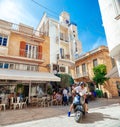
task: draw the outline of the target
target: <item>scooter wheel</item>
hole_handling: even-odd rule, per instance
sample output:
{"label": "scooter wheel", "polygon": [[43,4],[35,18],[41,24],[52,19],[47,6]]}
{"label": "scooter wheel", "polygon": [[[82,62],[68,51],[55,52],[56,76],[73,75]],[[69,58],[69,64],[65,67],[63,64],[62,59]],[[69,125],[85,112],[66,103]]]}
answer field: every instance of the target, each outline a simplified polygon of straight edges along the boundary
{"label": "scooter wheel", "polygon": [[82,122],[83,113],[82,112],[78,110],[78,111],[75,112],[75,121],[78,123]]}

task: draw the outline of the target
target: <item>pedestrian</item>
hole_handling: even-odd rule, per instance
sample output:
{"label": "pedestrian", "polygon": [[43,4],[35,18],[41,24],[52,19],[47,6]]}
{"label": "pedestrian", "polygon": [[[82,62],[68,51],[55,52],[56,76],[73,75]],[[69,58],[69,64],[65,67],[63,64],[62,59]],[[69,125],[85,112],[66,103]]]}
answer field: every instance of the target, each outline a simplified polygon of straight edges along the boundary
{"label": "pedestrian", "polygon": [[66,105],[67,104],[68,106],[68,91],[64,86],[63,93],[63,104]]}

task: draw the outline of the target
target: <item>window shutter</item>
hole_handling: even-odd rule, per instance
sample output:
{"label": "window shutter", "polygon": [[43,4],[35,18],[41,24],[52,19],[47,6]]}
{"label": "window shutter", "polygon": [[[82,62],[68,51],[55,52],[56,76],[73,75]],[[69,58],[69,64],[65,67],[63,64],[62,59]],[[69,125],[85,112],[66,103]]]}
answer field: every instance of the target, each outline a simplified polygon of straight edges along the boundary
{"label": "window shutter", "polygon": [[25,57],[25,53],[26,43],[23,41],[21,41],[20,44],[20,54],[19,55],[23,57]]}
{"label": "window shutter", "polygon": [[40,46],[42,45],[38,46],[38,59],[42,59],[42,46]]}

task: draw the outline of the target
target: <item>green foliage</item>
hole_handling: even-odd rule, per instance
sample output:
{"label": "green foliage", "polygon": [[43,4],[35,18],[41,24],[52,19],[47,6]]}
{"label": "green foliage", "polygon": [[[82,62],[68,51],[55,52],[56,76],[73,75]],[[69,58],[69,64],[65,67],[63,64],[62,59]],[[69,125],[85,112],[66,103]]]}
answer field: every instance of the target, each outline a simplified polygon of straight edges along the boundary
{"label": "green foliage", "polygon": [[108,78],[104,76],[107,74],[106,67],[106,65],[102,64],[99,65],[93,68],[94,75],[93,80],[96,84],[96,85],[100,84],[100,85],[104,84],[105,81],[109,79]]}
{"label": "green foliage", "polygon": [[74,81],[72,77],[70,75],[66,74],[57,74],[57,76],[61,78],[61,81],[56,84],[60,85],[62,87],[68,87],[74,83]]}
{"label": "green foliage", "polygon": [[97,90],[95,91],[97,96],[98,97],[100,98],[103,97],[103,93],[102,90]]}
{"label": "green foliage", "polygon": [[16,89],[15,87],[15,92],[18,93],[23,93],[24,92],[24,88],[23,84],[17,84]]}
{"label": "green foliage", "polygon": [[95,75],[100,74],[105,76],[107,73],[106,69],[106,65],[102,64],[99,65],[93,68],[93,69]]}
{"label": "green foliage", "polygon": [[53,94],[52,87],[53,86],[49,85],[47,87],[47,94],[52,95]]}

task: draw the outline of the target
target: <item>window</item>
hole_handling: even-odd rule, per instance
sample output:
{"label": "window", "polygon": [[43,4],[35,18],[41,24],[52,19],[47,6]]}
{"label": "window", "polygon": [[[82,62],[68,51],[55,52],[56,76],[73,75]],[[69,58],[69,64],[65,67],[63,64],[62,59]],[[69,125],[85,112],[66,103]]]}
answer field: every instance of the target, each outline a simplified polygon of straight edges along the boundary
{"label": "window", "polygon": [[60,72],[65,72],[65,67],[60,67]]}
{"label": "window", "polygon": [[116,17],[114,18],[116,19],[118,19],[116,20],[120,19],[120,0],[113,0],[113,4],[115,12]]}
{"label": "window", "polygon": [[9,63],[0,62],[0,68],[8,69],[9,67]]}
{"label": "window", "polygon": [[116,64],[114,58],[111,57],[112,67],[115,67]]}
{"label": "window", "polygon": [[77,42],[75,42],[75,53],[78,51],[77,46]]}
{"label": "window", "polygon": [[96,67],[98,64],[97,59],[94,59],[93,62],[93,67]]}
{"label": "window", "polygon": [[12,63],[10,63],[9,67],[10,69],[14,69],[14,64]]}
{"label": "window", "polygon": [[79,66],[76,66],[76,75],[79,76],[80,70],[79,71]]}
{"label": "window", "polygon": [[63,40],[63,33],[60,33],[60,39]]}
{"label": "window", "polygon": [[3,63],[0,63],[0,68],[3,68]]}
{"label": "window", "polygon": [[32,45],[28,44],[26,44],[26,57],[31,58],[35,58],[36,60],[37,56],[37,46]]}
{"label": "window", "polygon": [[37,71],[38,71],[38,66],[36,65],[29,65],[16,63],[11,63],[1,62],[0,60],[0,68],[9,69],[23,70]]}
{"label": "window", "polygon": [[30,66],[28,64],[27,68],[28,72],[30,70]]}
{"label": "window", "polygon": [[59,54],[57,54],[57,61],[59,58]]}
{"label": "window", "polygon": [[9,64],[8,63],[4,63],[4,68],[7,69],[9,68]]}
{"label": "window", "polygon": [[86,65],[84,64],[82,64],[82,72],[84,76],[86,73]]}
{"label": "window", "polygon": [[120,81],[116,81],[117,87],[119,90],[120,88]]}
{"label": "window", "polygon": [[19,70],[19,64],[15,64],[15,69]]}
{"label": "window", "polygon": [[57,70],[55,71],[59,72],[59,65],[57,64],[53,64],[53,70]]}
{"label": "window", "polygon": [[60,49],[61,58],[64,58],[64,50],[65,49],[61,48]]}
{"label": "window", "polygon": [[70,21],[66,20],[66,24],[69,24],[69,22]]}
{"label": "window", "polygon": [[3,46],[7,46],[7,40],[8,40],[7,36],[4,36],[0,35],[0,45]]}

